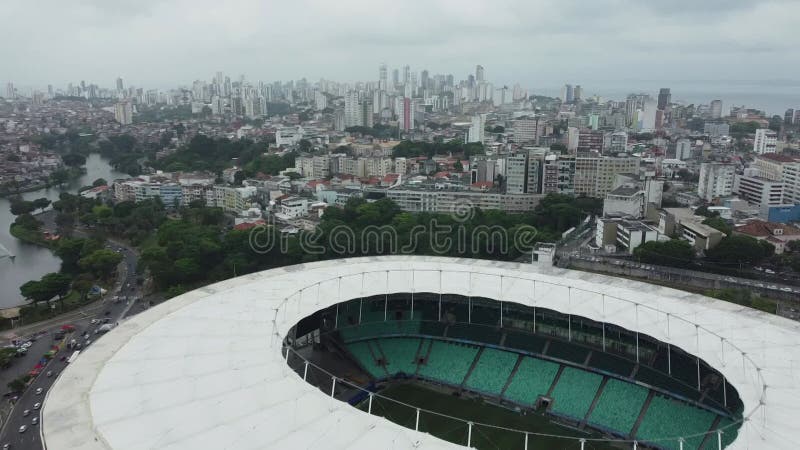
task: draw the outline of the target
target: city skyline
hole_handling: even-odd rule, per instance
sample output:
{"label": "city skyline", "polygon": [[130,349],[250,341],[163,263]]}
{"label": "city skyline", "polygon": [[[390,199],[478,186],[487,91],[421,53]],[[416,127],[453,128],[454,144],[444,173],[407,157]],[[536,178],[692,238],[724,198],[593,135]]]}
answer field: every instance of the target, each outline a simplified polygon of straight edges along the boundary
{"label": "city skyline", "polygon": [[[192,80],[221,66],[227,73],[243,73],[264,79],[329,78],[344,81],[363,79],[382,60],[397,61],[395,68],[407,63],[436,72],[469,73],[477,62],[487,68],[487,77],[501,84],[521,83],[528,88],[560,85],[566,79],[580,79],[589,74],[597,80],[711,79],[760,80],[797,72],[795,59],[785,57],[795,51],[791,37],[791,18],[800,15],[800,4],[777,0],[754,2],[672,2],[668,5],[644,5],[627,0],[599,2],[587,6],[581,2],[512,2],[503,7],[477,4],[466,7],[445,0],[421,3],[387,4],[388,9],[354,0],[333,5],[325,2],[298,2],[266,6],[252,0],[220,3],[176,0],[165,2],[128,2],[110,7],[101,2],[89,1],[69,6],[53,1],[33,6],[17,0],[3,8],[9,19],[0,34],[8,44],[0,50],[0,58],[8,63],[1,78],[32,85],[69,82],[91,74],[97,80],[113,80],[121,73],[142,86],[165,87],[178,80]],[[429,27],[419,27],[420,13],[434,19]],[[64,34],[60,23],[68,23],[78,31]],[[35,33],[30,33],[29,23],[40,24]],[[50,27],[49,17],[59,18]],[[44,6],[50,14],[42,16]]]}

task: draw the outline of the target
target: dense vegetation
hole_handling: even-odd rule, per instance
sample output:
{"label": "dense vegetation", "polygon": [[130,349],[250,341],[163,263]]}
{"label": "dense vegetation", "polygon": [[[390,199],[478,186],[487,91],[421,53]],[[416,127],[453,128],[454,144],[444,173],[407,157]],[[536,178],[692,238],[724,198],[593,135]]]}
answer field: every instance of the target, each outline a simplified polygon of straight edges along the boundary
{"label": "dense vegetation", "polygon": [[224,217],[219,210],[196,205],[181,210],[179,219],[166,221],[158,230],[156,239],[143,248],[141,262],[152,273],[157,287],[175,295],[201,284],[251,272],[285,265],[354,256],[394,254],[414,254],[514,260],[537,241],[556,241],[563,231],[580,223],[588,212],[597,212],[598,201],[551,194],[534,211],[526,214],[510,214],[499,211],[475,211],[466,217],[448,214],[414,214],[402,211],[388,198],[369,203],[361,199],[351,199],[344,208],[328,208],[316,232],[288,235],[269,225],[252,231],[225,230]]}
{"label": "dense vegetation", "polygon": [[453,140],[448,142],[431,142],[403,141],[393,148],[393,157],[414,157],[423,156],[432,157],[436,155],[463,155],[464,160],[474,155],[484,155],[485,151],[482,143],[464,143],[459,140]]}

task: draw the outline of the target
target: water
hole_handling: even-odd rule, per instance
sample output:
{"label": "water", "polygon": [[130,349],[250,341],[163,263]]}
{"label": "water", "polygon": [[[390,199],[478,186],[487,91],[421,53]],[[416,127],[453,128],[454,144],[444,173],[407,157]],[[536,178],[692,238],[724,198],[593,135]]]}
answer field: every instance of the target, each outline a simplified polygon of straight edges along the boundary
{"label": "water", "polygon": [[[19,292],[19,286],[33,279],[39,279],[42,275],[60,270],[60,259],[47,249],[20,241],[9,234],[9,227],[16,217],[10,213],[10,201],[6,198],[0,198],[0,244],[17,256],[13,262],[8,258],[0,258],[0,309],[24,304],[24,300]],[[22,194],[23,199],[30,200],[45,197],[54,201],[58,199],[60,193],[65,191],[75,193],[79,187],[89,185],[98,178],[103,178],[109,181],[128,176],[112,169],[107,160],[96,154],[92,154],[87,158],[86,167],[86,174],[61,188],[55,187]]]}
{"label": "water", "polygon": [[[587,83],[582,85],[584,99],[597,94],[607,100],[623,101],[631,93],[649,93],[655,100],[661,87],[671,88],[672,102],[703,104],[708,104],[715,99],[723,100],[723,114],[727,116],[732,106],[744,106],[765,111],[770,115],[783,115],[787,108],[800,109],[800,82],[784,81],[765,82],[757,81],[723,81],[717,82],[705,81],[632,81],[630,82],[611,82]],[[550,87],[537,90],[543,94],[556,97],[560,96],[561,87]],[[538,93],[535,88],[532,92]]]}

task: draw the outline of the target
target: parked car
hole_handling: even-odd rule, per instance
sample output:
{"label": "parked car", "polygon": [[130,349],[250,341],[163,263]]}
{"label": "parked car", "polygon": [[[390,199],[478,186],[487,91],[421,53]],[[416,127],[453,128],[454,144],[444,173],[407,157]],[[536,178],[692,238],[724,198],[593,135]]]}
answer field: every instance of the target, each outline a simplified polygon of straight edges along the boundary
{"label": "parked car", "polygon": [[38,402],[34,404],[33,408],[34,410],[38,410],[41,406],[41,403]]}
{"label": "parked car", "polygon": [[37,388],[35,392],[36,395],[41,395],[43,391],[43,388],[39,387],[41,388]]}
{"label": "parked car", "polygon": [[25,417],[29,415],[30,415],[30,410],[27,409],[23,411],[23,416]]}
{"label": "parked car", "polygon": [[23,426],[20,426],[19,431],[20,433],[24,433],[27,429],[27,426],[26,425],[21,425]]}
{"label": "parked car", "polygon": [[33,417],[35,418],[32,418],[31,424],[33,425],[37,425],[38,423],[38,419],[39,421],[38,417]]}

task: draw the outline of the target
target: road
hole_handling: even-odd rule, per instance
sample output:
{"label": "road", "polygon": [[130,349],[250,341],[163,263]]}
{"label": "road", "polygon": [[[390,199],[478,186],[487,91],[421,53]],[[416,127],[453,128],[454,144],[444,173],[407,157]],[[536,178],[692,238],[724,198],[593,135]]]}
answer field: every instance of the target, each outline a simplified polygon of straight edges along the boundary
{"label": "road", "polygon": [[[102,337],[101,333],[95,333],[105,319],[112,324],[120,323],[126,316],[135,314],[149,307],[149,302],[136,302],[129,299],[141,298],[140,288],[137,284],[136,267],[138,256],[134,250],[118,242],[110,241],[110,248],[121,253],[124,258],[120,265],[120,276],[114,286],[102,299],[79,310],[42,322],[20,327],[3,333],[0,338],[4,344],[10,343],[11,339],[28,338],[38,335],[25,356],[16,359],[11,367],[0,371],[0,380],[5,388],[8,382],[19,376],[29,372],[54,343],[54,335],[63,325],[70,324],[77,329],[65,337],[63,342],[68,343],[74,339],[84,351],[91,346],[91,342]],[[41,409],[33,410],[34,403],[42,402],[47,392],[67,364],[67,360],[75,351],[64,346],[14,403],[11,395],[3,399],[0,405],[0,419],[7,417],[0,431],[0,445],[8,443],[11,449],[42,450],[38,426],[32,424],[32,418],[39,420]],[[113,301],[114,296],[127,296],[128,301]],[[27,425],[27,431],[19,433],[21,425]],[[44,391],[40,394],[35,394],[38,387]],[[30,410],[29,416],[24,415],[24,410]]]}

